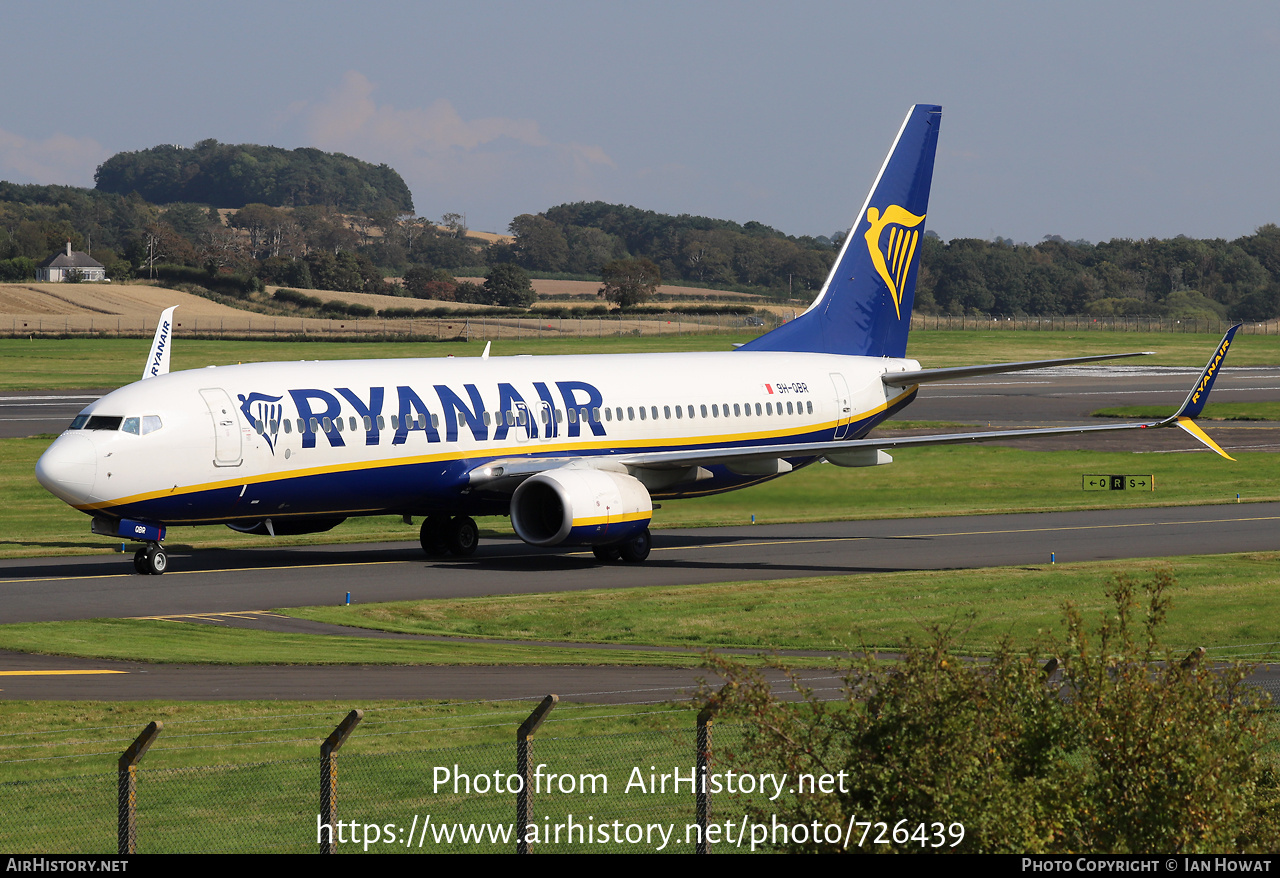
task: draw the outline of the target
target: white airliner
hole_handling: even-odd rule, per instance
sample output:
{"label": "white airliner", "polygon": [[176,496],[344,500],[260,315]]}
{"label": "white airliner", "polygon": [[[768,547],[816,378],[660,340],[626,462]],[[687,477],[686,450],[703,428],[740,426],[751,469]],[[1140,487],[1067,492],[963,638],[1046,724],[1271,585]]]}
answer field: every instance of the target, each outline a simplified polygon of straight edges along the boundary
{"label": "white airliner", "polygon": [[873,427],[911,402],[924,382],[1106,359],[1091,357],[927,370],[905,353],[941,112],[935,105],[911,108],[821,292],[803,316],[733,351],[713,353],[522,357],[485,357],[248,364],[168,373],[173,308],[161,317],[143,380],[109,393],[85,408],[36,464],[37,479],[53,494],[92,517],[92,532],[141,542],[133,562],[140,573],[162,574],[168,563],[160,542],[174,525],[225,524],[239,531],[277,535],[324,531],[355,515],[423,516],[420,539],[427,553],[469,555],[478,545],[474,515],[509,515],[518,536],[536,546],[592,546],[600,560],[642,561],[649,554],[652,501],[724,492],[757,484],[821,460],[847,468],[891,463],[885,448],[1180,425],[1222,454],[1195,424],[1236,328],[1228,332],[1178,413],[1157,422],[878,439],[864,438]]}

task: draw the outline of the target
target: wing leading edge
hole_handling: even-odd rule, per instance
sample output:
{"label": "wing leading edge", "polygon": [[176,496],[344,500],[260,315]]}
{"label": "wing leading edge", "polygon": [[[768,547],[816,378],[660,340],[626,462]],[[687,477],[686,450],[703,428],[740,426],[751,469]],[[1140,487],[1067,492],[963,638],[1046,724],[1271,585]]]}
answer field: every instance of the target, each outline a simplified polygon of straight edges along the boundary
{"label": "wing leading edge", "polygon": [[[1163,420],[1116,424],[957,433],[786,444],[764,444],[753,447],[679,449],[595,458],[582,456],[526,457],[494,460],[469,472],[470,484],[492,490],[514,489],[523,479],[543,471],[568,466],[636,470],[670,470],[720,464],[729,465],[790,458],[844,456],[867,450],[867,466],[876,462],[876,453],[884,449],[987,442],[1014,439],[1152,429],[1177,426],[1223,457],[1234,461],[1194,422],[1202,412],[1226,354],[1241,324],[1229,328],[1178,410]],[[1112,355],[1014,363],[885,374],[882,380],[895,386],[916,386],[923,381],[933,381],[1109,359]],[[1142,355],[1134,352],[1120,357]]]}

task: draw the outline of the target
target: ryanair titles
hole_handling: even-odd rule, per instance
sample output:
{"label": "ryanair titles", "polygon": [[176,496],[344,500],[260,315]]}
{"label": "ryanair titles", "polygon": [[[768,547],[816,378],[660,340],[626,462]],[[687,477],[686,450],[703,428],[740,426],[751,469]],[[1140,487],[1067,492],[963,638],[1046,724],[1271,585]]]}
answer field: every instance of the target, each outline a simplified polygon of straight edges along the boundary
{"label": "ryanair titles", "polygon": [[[364,445],[379,445],[384,432],[391,433],[391,445],[405,444],[413,432],[423,433],[428,443],[456,442],[465,430],[476,441],[502,441],[517,433],[528,439],[564,437],[575,438],[587,431],[600,438],[606,435],[601,419],[602,393],[593,385],[584,381],[569,380],[552,382],[532,382],[523,393],[510,383],[499,383],[482,391],[476,384],[463,384],[460,389],[442,384],[432,385],[431,389],[406,385],[359,388],[297,388],[274,394],[255,392],[238,394],[241,412],[267,441],[273,453],[280,433],[300,432],[302,448],[315,448],[320,435],[334,448],[357,443],[362,433]],[[344,430],[340,419],[353,417],[357,428]]]}

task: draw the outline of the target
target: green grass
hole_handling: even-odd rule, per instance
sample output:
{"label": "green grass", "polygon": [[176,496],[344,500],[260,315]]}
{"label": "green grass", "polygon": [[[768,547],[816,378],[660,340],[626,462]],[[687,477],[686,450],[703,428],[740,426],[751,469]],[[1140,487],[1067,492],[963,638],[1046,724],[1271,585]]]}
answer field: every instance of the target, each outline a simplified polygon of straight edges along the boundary
{"label": "green grass", "polygon": [[[475,775],[513,772],[515,731],[534,706],[531,702],[447,703],[224,702],[44,703],[0,702],[0,721],[6,731],[0,761],[5,820],[0,822],[0,848],[18,853],[115,853],[116,758],[149,721],[160,720],[165,727],[138,767],[138,849],[140,853],[314,853],[319,793],[319,744],[353,706],[366,714],[337,755],[339,819],[365,824],[409,826],[429,813],[438,821],[511,823],[515,816],[510,794],[471,795],[433,784],[438,768]],[[609,790],[541,798],[538,812],[564,821],[566,807],[577,815],[585,805],[596,814],[684,822],[692,820],[692,795],[628,796],[623,792],[631,766],[686,764],[692,749],[695,711],[688,707],[589,706],[562,703],[550,714],[535,738],[535,756],[556,771],[606,773]],[[512,852],[514,845],[435,846],[429,839],[420,852],[464,851]],[[376,844],[369,852],[404,852],[403,845]],[[720,741],[732,741],[733,726],[718,729]],[[361,845],[339,845],[341,852],[361,852]]]}
{"label": "green grass", "polygon": [[[1141,577],[1155,566],[1171,567],[1179,582],[1165,640],[1183,650],[1199,645],[1216,649],[1280,642],[1280,552],[1098,562],[939,572],[923,577],[918,571],[715,584],[283,610],[287,615],[330,623],[409,633],[475,638],[467,641],[402,641],[342,636],[285,634],[153,620],[101,620],[0,625],[0,650],[161,663],[309,665],[338,664],[401,665],[579,665],[694,666],[705,648],[804,649],[840,653],[865,647],[895,649],[930,625],[953,627],[967,650],[987,652],[1002,636],[1029,643],[1039,631],[1056,629],[1068,600],[1091,614],[1106,607],[1102,584],[1119,571]],[[685,654],[547,646],[537,640],[684,648]],[[792,658],[792,665],[823,666],[827,658]],[[514,645],[485,638],[533,642]]]}
{"label": "green grass", "polygon": [[[1158,355],[1142,359],[1143,364],[1169,366],[1203,366],[1219,339],[1218,335],[1100,331],[1096,332],[1037,332],[918,330],[912,333],[908,354],[930,367],[1152,350]],[[151,342],[146,339],[0,339],[0,390],[58,390],[117,387],[138,380]],[[226,341],[184,338],[178,335],[171,350],[174,371],[243,362],[457,356],[479,355],[485,344],[479,338],[466,343],[333,341]],[[508,339],[494,341],[493,356],[697,351],[724,351],[755,336],[748,334],[586,338]],[[1280,364],[1280,336],[1242,335],[1233,346],[1227,363],[1231,366]]]}
{"label": "green grass", "polygon": [[561,648],[476,642],[381,640],[343,636],[288,634],[176,622],[134,619],[105,619],[76,622],[13,623],[0,626],[0,648],[31,654],[47,654],[159,663],[292,665],[360,664],[365,665],[614,665],[687,667],[699,661],[696,649],[683,654]]}
{"label": "green grass", "polygon": [[[1280,402],[1212,403],[1206,405],[1199,420],[1222,421],[1273,421],[1280,420]],[[1169,406],[1153,406],[1133,405],[1103,408],[1092,412],[1094,417],[1101,417],[1142,420],[1161,419],[1169,417]]]}
{"label": "green grass", "polygon": [[1126,571],[1140,577],[1156,566],[1172,569],[1179,580],[1166,639],[1175,645],[1215,647],[1280,640],[1280,552],[947,571],[923,576],[918,571],[572,593],[289,609],[280,612],[299,618],[406,633],[686,647],[846,650],[863,647],[897,648],[928,625],[959,626],[961,641],[977,652],[988,651],[1003,636],[1026,642],[1061,622],[1063,604],[1069,600],[1091,614],[1108,606],[1101,587],[1114,573]]}

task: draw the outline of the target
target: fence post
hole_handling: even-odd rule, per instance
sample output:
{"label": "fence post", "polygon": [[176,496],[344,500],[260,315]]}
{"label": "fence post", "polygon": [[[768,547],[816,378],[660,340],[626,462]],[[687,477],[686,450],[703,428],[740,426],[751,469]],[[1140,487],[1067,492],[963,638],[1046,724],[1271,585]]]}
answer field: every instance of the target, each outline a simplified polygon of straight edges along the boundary
{"label": "fence post", "polygon": [[709,773],[709,763],[712,721],[715,710],[711,707],[704,707],[697,716],[696,753],[696,766],[695,779],[704,779],[703,784],[695,786],[696,792],[696,820],[698,831],[695,854],[709,854],[707,839],[710,805],[710,793],[705,786],[705,779]]}
{"label": "fence post", "polygon": [[[336,852],[334,828],[337,824],[336,795],[336,753],[363,717],[363,710],[353,709],[321,744],[321,782],[320,815],[318,822],[317,833],[321,854],[332,854]],[[327,841],[319,841],[321,836],[320,829],[321,825],[329,828]]]}
{"label": "fence post", "polygon": [[118,760],[118,854],[123,856],[136,854],[137,835],[136,816],[136,766],[163,728],[162,722],[152,721],[140,734]]}
{"label": "fence post", "polygon": [[517,796],[516,808],[517,854],[530,854],[526,833],[531,799],[530,790],[530,772],[529,759],[532,747],[532,736],[558,702],[558,696],[554,694],[547,695],[517,730],[517,773],[521,778],[522,784]]}

